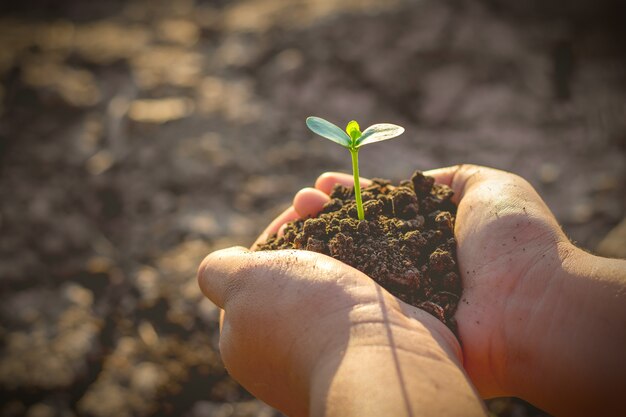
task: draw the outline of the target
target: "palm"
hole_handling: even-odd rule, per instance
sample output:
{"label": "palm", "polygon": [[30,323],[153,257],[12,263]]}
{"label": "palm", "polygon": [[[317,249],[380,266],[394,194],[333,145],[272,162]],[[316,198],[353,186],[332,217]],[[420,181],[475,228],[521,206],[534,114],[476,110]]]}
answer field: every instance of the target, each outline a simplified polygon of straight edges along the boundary
{"label": "palm", "polygon": [[[527,298],[540,301],[546,278],[550,276],[550,265],[556,265],[556,247],[566,239],[550,211],[529,183],[517,176],[501,171],[475,166],[460,166],[431,171],[424,174],[434,176],[437,182],[453,187],[458,208],[455,230],[457,242],[459,267],[463,282],[464,290],[456,315],[460,338],[463,345],[464,365],[482,395],[487,397],[509,394],[505,378],[507,362],[511,353],[506,350],[507,334],[526,331],[523,316],[513,316],[525,308],[532,309],[532,306],[519,305]],[[315,215],[328,199],[328,195],[335,183],[351,186],[352,176],[339,173],[326,173],[318,178],[315,189],[304,189],[296,195],[288,216],[275,222],[271,232],[278,230],[278,225],[291,218]],[[362,185],[369,182],[365,179],[361,179]]]}
{"label": "palm", "polygon": [[287,250],[254,253],[237,247],[212,253],[204,261],[199,271],[200,286],[205,294],[224,311],[219,343],[222,358],[230,374],[254,395],[293,416],[308,415],[311,370],[337,366],[336,358],[342,359],[355,345],[357,350],[369,345],[378,350],[385,345],[402,348],[421,355],[424,347],[443,351],[456,360],[460,358],[460,348],[457,341],[445,326],[427,313],[402,303],[361,272],[328,256],[307,251]]}
{"label": "palm", "polygon": [[511,305],[522,299],[522,295],[533,288],[541,288],[533,284],[544,279],[548,274],[540,269],[547,263],[540,260],[554,256],[553,249],[563,237],[553,217],[545,205],[529,184],[520,178],[507,174],[494,175],[490,173],[489,177],[466,189],[459,203],[455,231],[457,241],[459,269],[463,278],[464,292],[456,314],[460,336],[463,346],[466,369],[484,396],[506,395],[502,381],[507,358],[497,353],[505,345],[507,332],[512,331],[512,327],[525,325],[522,317],[510,317]]}

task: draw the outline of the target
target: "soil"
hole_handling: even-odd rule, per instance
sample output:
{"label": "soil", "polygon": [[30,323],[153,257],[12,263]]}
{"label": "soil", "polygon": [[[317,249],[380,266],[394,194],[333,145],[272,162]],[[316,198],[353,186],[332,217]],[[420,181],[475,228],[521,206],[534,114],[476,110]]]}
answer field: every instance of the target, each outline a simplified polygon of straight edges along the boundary
{"label": "soil", "polygon": [[273,235],[257,250],[302,249],[322,253],[339,260],[365,273],[391,293],[405,302],[427,311],[456,332],[454,315],[462,290],[456,257],[456,243],[453,233],[457,207],[451,202],[453,192],[448,186],[434,183],[434,178],[425,175],[420,171],[416,171],[409,180],[402,181],[394,187],[388,179],[374,179],[371,185],[363,189],[362,194],[365,217],[363,221],[358,220],[354,189],[337,184],[330,194],[331,199],[315,218],[301,219],[288,223],[282,236]]}

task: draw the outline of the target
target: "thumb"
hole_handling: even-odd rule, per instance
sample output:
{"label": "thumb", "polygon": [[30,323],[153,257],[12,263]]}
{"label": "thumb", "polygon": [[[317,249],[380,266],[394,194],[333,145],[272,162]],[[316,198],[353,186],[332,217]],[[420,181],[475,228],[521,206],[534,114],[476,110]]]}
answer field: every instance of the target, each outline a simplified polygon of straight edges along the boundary
{"label": "thumb", "polygon": [[223,309],[228,300],[232,295],[240,290],[245,283],[250,272],[252,265],[251,253],[248,249],[241,247],[233,247],[226,249],[220,250],[213,252],[204,258],[198,269],[197,276],[198,283],[203,294],[219,307]]}
{"label": "thumb", "polygon": [[453,166],[426,171],[422,174],[426,176],[430,176],[435,178],[435,182],[449,186],[454,191],[454,195],[452,199],[455,204],[458,204],[465,194],[479,183],[489,178],[503,174],[505,172],[494,169],[476,165],[468,164],[461,164]]}

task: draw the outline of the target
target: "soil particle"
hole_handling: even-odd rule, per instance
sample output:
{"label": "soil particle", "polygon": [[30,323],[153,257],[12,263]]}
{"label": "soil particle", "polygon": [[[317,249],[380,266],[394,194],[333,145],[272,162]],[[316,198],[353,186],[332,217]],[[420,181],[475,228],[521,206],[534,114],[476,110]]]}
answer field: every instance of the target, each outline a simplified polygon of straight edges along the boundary
{"label": "soil particle", "polygon": [[287,224],[282,236],[271,236],[266,243],[259,246],[257,250],[302,249],[326,254],[364,272],[386,289],[402,300],[428,312],[454,330],[455,326],[453,318],[462,289],[456,258],[456,242],[453,235],[456,207],[450,200],[453,194],[449,187],[434,183],[434,178],[425,176],[419,170],[409,179],[394,187],[388,180],[375,179],[370,186],[363,189],[365,220],[358,220],[353,188],[336,185],[330,195],[331,199],[316,218],[294,220]]}

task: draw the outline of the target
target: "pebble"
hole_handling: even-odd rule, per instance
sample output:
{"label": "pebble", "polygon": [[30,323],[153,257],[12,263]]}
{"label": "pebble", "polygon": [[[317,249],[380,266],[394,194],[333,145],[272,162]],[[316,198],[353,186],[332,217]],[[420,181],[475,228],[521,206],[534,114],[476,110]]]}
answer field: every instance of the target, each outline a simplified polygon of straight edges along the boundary
{"label": "pebble", "polygon": [[594,213],[594,209],[592,203],[588,201],[581,201],[576,203],[571,207],[570,214],[570,221],[574,223],[580,224],[588,222],[592,217]]}
{"label": "pebble", "polygon": [[559,166],[553,163],[548,162],[542,164],[539,169],[539,177],[541,182],[545,184],[551,184],[556,182],[559,178],[561,174],[561,170]]}
{"label": "pebble", "polygon": [[168,97],[170,98],[152,99],[148,99],[134,100],[130,105],[128,112],[128,117],[132,120],[137,122],[161,124],[170,121],[184,118],[190,116],[194,111],[194,102],[188,98],[182,97]]}

